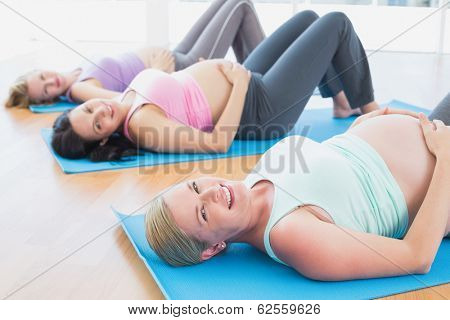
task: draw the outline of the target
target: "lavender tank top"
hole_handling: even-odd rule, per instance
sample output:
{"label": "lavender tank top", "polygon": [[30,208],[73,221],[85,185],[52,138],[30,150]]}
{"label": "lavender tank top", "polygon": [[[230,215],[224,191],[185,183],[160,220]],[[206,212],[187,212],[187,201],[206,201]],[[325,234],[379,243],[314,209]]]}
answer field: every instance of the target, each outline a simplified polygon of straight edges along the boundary
{"label": "lavender tank top", "polygon": [[135,142],[130,138],[128,126],[131,117],[143,104],[150,103],[154,104],[164,111],[165,115],[170,119],[179,123],[196,128],[203,131],[210,132],[213,128],[212,116],[210,107],[206,97],[194,78],[185,71],[180,71],[170,74],[154,69],[146,69],[137,75],[123,95],[130,90],[134,90],[137,93],[133,104],[127,116],[123,126],[123,133],[130,141]]}
{"label": "lavender tank top", "polygon": [[[94,64],[89,64],[87,68],[82,68],[82,72],[77,80],[79,82],[94,78],[100,82],[105,89],[118,92],[123,92],[135,77],[138,74],[146,68],[143,62],[136,54],[130,52],[119,55],[116,57],[105,57],[100,59]],[[74,102],[71,96],[71,88],[69,88],[66,94],[67,100]]]}

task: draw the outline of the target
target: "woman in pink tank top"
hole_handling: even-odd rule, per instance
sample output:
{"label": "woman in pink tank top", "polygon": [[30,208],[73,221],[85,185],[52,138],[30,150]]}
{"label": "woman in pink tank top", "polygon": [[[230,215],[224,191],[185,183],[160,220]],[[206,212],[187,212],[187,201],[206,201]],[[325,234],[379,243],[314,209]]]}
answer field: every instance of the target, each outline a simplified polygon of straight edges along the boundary
{"label": "woman in pink tank top", "polygon": [[337,12],[330,13],[320,18],[313,11],[304,11],[295,15],[257,46],[242,65],[219,59],[201,61],[181,71],[169,74],[156,70],[144,70],[131,82],[127,90],[115,99],[98,99],[90,100],[58,118],[55,123],[52,144],[55,151],[63,157],[72,158],[88,157],[93,160],[117,160],[128,154],[136,151],[138,147],[158,152],[169,152],[220,153],[227,152],[234,139],[274,139],[287,135],[296,123],[315,87],[319,87],[322,97],[333,97],[335,116],[344,117],[360,112],[365,113],[379,108],[374,99],[371,77],[364,49],[350,21],[344,14]]}

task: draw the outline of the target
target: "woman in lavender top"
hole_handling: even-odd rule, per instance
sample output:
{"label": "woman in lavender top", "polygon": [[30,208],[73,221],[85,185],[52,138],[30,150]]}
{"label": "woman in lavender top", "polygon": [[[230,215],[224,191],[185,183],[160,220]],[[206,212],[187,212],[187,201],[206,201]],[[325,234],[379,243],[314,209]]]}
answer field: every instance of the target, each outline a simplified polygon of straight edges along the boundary
{"label": "woman in lavender top", "polygon": [[90,99],[97,98],[110,99],[123,92],[138,73],[148,68],[158,69],[169,73],[183,69],[203,59],[223,58],[231,45],[238,61],[242,63],[249,54],[265,37],[252,2],[248,0],[215,0],[190,30],[180,44],[172,51],[156,47],[148,47],[114,57],[105,57],[82,68],[77,68],[69,72],[59,72],[47,70],[34,70],[18,78],[15,83],[11,86],[8,99],[5,103],[6,107],[27,107],[32,104],[52,103],[65,96],[69,101],[81,103]]}

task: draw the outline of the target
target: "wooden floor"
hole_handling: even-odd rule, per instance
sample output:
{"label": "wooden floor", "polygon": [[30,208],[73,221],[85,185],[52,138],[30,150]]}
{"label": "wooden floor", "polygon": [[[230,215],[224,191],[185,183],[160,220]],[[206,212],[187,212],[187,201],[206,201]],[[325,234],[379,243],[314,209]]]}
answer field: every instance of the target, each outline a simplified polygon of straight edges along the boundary
{"label": "wooden floor", "polygon": [[[246,168],[250,168],[257,161],[258,156],[140,169],[133,169],[72,175],[63,174],[47,149],[39,134],[41,128],[50,127],[56,115],[36,115],[26,110],[7,110],[0,108],[0,290],[0,296],[12,299],[164,299],[162,294],[120,227],[115,226],[116,220],[110,209],[110,204],[127,213],[139,209],[161,190],[173,183],[189,176],[199,176],[206,168],[215,175],[233,179],[244,178]],[[393,98],[431,108],[450,90],[450,56],[437,56],[429,54],[377,53],[370,58],[377,101],[385,102]],[[387,299],[450,299],[450,284],[393,296]],[[331,103],[314,96],[308,107],[326,106]],[[0,70],[10,69],[15,61],[0,62]],[[2,91],[7,84],[4,76],[0,74]]]}

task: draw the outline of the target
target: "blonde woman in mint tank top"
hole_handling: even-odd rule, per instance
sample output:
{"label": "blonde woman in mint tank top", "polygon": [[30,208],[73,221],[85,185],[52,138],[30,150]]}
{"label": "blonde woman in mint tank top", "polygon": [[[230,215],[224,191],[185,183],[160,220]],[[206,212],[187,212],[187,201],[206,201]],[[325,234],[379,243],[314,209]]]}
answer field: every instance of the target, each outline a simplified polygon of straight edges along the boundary
{"label": "blonde woman in mint tank top", "polygon": [[231,46],[238,62],[244,61],[249,54],[265,37],[256,12],[251,0],[215,0],[196,22],[181,42],[172,50],[155,47],[149,47],[111,57],[104,57],[68,72],[60,72],[49,70],[34,70],[18,78],[15,83],[11,86],[9,96],[5,103],[6,107],[27,107],[31,104],[42,104],[55,102],[62,97],[70,101],[80,103],[95,98],[112,98],[124,91],[136,75],[143,70],[149,68],[157,69],[169,73],[183,69],[195,63],[201,59],[223,58]]}
{"label": "blonde woman in mint tank top", "polygon": [[378,110],[358,118],[347,132],[320,143],[298,136],[291,136],[282,140],[263,155],[251,173],[242,181],[233,181],[212,177],[189,179],[169,188],[151,202],[145,220],[146,235],[151,248],[167,263],[178,266],[200,263],[222,253],[227,254],[225,248],[235,242],[243,242],[252,245],[278,262],[294,269],[306,277],[326,281],[334,281],[428,273],[442,239],[450,234],[450,104],[442,105],[429,117],[436,120],[430,121],[423,115],[412,115],[391,114],[389,109]]}

